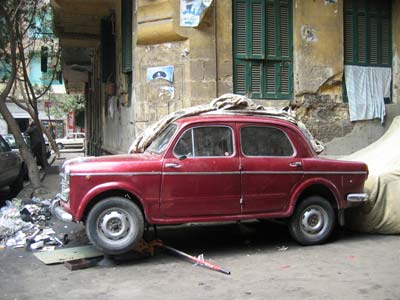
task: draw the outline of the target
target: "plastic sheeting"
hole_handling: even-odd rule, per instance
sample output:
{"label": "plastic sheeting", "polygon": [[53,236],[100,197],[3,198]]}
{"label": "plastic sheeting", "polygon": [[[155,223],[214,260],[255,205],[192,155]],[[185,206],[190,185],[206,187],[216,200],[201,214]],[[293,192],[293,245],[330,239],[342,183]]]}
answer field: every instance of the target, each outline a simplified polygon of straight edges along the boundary
{"label": "plastic sheeting", "polygon": [[349,160],[366,162],[369,168],[369,176],[365,184],[365,190],[370,196],[369,200],[364,206],[348,210],[346,214],[346,223],[350,229],[363,232],[387,234],[400,234],[400,142],[400,115],[393,120],[389,129],[379,140],[365,148],[344,158]]}

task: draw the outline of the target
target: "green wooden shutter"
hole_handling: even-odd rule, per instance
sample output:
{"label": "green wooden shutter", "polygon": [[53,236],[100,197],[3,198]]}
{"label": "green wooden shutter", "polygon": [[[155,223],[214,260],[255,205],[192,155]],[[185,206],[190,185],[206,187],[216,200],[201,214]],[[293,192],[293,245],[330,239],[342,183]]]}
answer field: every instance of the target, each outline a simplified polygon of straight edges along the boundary
{"label": "green wooden shutter", "polygon": [[252,1],[250,6],[251,10],[251,18],[250,16],[251,28],[250,34],[251,38],[250,40],[251,50],[251,59],[265,59],[265,33],[264,29],[265,19],[264,8],[263,1]]}
{"label": "green wooden shutter", "polygon": [[123,72],[127,73],[132,71],[132,26],[133,4],[133,0],[121,0],[121,18],[122,52],[122,66]]}
{"label": "green wooden shutter", "polygon": [[242,2],[238,1],[236,3],[236,7],[235,11],[236,15],[236,31],[235,40],[236,38],[235,47],[235,53],[236,57],[240,58],[245,58],[247,53],[247,33],[246,35],[247,29],[246,23],[247,15],[247,7],[246,2]]}
{"label": "green wooden shutter", "polygon": [[[392,62],[391,41],[391,0],[344,0],[344,59],[345,65],[375,66],[378,67],[391,67]],[[344,101],[347,101],[345,82],[343,80],[343,93]],[[385,99],[386,104],[391,99]]]}
{"label": "green wooden shutter", "polygon": [[379,1],[373,0],[346,0],[344,3],[344,52],[345,64],[350,65],[379,66],[390,67],[392,58],[391,47],[391,4],[390,0],[383,0]]}
{"label": "green wooden shutter", "polygon": [[233,14],[234,22],[234,93],[247,95],[253,98],[266,99],[291,99],[293,96],[292,80],[293,76],[292,60],[292,31],[291,24],[292,18],[291,14],[292,8],[291,0],[234,0]]}
{"label": "green wooden shutter", "polygon": [[237,62],[235,65],[235,93],[239,94],[244,95],[246,94],[248,90],[247,85],[247,64],[244,62]]}

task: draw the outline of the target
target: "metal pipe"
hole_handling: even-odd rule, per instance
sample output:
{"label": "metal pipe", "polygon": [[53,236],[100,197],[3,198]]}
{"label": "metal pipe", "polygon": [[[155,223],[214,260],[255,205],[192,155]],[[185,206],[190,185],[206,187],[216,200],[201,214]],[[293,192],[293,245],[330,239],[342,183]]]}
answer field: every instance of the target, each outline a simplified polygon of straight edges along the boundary
{"label": "metal pipe", "polygon": [[198,258],[190,255],[174,248],[166,245],[164,244],[159,244],[159,246],[168,250],[174,253],[189,259],[190,260],[201,266],[203,266],[209,269],[220,272],[227,275],[229,275],[232,273],[228,270],[223,268]]}

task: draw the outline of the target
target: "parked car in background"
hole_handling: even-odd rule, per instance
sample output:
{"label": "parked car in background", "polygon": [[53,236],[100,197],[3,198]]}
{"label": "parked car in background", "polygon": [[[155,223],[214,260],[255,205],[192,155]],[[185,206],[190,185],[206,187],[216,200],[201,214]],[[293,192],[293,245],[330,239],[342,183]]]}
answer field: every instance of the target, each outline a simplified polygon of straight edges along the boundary
{"label": "parked car in background", "polygon": [[84,147],[85,137],[85,133],[81,133],[80,132],[76,133],[68,133],[64,138],[56,139],[56,143],[59,149],[70,148],[82,148]]}
{"label": "parked car in background", "polygon": [[8,143],[4,139],[0,134],[0,188],[3,188],[9,186],[12,194],[16,194],[22,189],[23,185],[24,178],[26,173],[26,168],[18,152],[12,150]]}
{"label": "parked car in background", "polygon": [[[13,151],[15,151],[19,152],[19,150],[16,144],[14,136],[11,134],[6,134],[4,135],[3,136],[4,140],[5,140]],[[23,134],[23,138],[24,138],[26,144],[29,145],[29,137]]]}
{"label": "parked car in background", "polygon": [[[11,134],[7,134],[3,136],[4,139],[8,144],[13,151],[19,152],[19,150],[16,144],[14,136]],[[45,143],[46,158],[49,158],[51,154],[49,142],[46,136],[44,134],[43,136]],[[24,139],[26,144],[27,144],[29,148],[30,146],[29,136],[23,133],[22,135]]]}
{"label": "parked car in background", "polygon": [[64,165],[62,171],[62,192],[52,211],[62,221],[84,221],[89,239],[96,247],[109,254],[119,254],[131,250],[142,237],[145,224],[178,224],[192,222],[204,222],[231,221],[249,219],[287,219],[290,232],[296,241],[304,245],[313,245],[325,242],[330,236],[337,221],[343,225],[343,211],[354,204],[366,201],[368,197],[363,191],[364,182],[368,175],[368,167],[365,163],[325,159],[317,156],[308,139],[295,123],[272,117],[209,114],[182,118],[171,123],[147,148],[144,153],[98,157],[91,157],[68,161]]}

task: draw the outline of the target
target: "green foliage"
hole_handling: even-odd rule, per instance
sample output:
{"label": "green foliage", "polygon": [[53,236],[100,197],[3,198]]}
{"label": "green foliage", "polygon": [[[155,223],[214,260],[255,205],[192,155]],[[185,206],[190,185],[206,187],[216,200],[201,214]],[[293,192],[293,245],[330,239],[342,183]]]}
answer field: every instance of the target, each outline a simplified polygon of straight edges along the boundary
{"label": "green foliage", "polygon": [[51,108],[50,109],[50,113],[54,116],[60,118],[65,117],[70,111],[80,112],[84,110],[84,99],[82,96],[78,95],[67,95],[69,94],[55,95],[54,94],[50,96],[50,97],[52,104]]}

